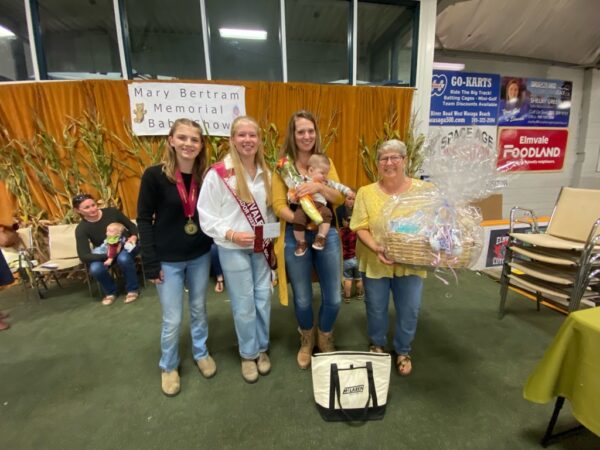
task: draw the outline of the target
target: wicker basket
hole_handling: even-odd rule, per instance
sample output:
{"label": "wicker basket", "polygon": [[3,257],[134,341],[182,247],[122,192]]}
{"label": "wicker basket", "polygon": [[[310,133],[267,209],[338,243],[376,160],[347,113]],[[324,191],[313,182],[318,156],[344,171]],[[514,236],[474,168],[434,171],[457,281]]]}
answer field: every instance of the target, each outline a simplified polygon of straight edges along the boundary
{"label": "wicker basket", "polygon": [[461,240],[462,246],[462,253],[457,256],[448,255],[444,252],[437,252],[433,251],[429,243],[428,237],[424,235],[411,235],[402,233],[388,232],[385,237],[386,255],[387,257],[397,263],[421,266],[463,268],[469,267],[474,261],[474,257],[479,255],[481,244],[477,242],[471,237],[465,237]]}

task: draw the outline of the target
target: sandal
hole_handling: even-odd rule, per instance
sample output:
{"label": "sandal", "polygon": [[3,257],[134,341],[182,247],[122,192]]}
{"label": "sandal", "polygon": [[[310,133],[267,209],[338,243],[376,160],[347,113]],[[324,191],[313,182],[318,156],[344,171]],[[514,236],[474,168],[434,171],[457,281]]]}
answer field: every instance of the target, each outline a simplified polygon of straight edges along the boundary
{"label": "sandal", "polygon": [[126,296],[124,302],[126,304],[131,303],[137,300],[139,296],[139,293],[137,292],[128,292]]}
{"label": "sandal", "polygon": [[352,298],[348,296],[348,297],[344,295],[343,298],[344,303],[349,304],[351,299]]}
{"label": "sandal", "polygon": [[107,306],[112,305],[116,299],[116,296],[114,295],[107,295],[101,300],[102,305]]}
{"label": "sandal", "polygon": [[412,366],[411,357],[408,355],[398,355],[396,361],[396,366],[398,373],[402,376],[409,376],[412,370]]}
{"label": "sandal", "polygon": [[222,279],[217,279],[216,284],[214,290],[217,293],[222,293],[224,289],[224,280]]}

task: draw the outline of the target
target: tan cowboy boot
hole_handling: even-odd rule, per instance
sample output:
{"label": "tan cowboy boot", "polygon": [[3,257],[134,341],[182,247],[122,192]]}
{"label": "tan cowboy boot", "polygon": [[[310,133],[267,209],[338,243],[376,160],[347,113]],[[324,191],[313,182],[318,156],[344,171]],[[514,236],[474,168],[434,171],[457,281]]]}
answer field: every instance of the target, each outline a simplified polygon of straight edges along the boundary
{"label": "tan cowboy boot", "polygon": [[297,357],[297,361],[300,369],[306,369],[310,366],[312,353],[314,348],[315,340],[314,333],[315,329],[314,327],[309,330],[303,330],[300,328],[298,328],[301,338],[301,345]]}
{"label": "tan cowboy boot", "polygon": [[333,340],[333,331],[329,332],[323,332],[319,329],[318,331],[317,344],[319,351],[323,353],[332,352],[336,351]]}

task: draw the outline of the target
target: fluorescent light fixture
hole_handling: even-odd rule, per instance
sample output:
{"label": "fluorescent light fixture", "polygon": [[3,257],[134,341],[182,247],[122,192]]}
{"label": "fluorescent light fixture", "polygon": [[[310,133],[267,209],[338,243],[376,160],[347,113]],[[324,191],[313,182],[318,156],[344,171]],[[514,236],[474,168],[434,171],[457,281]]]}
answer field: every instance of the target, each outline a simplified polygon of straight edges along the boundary
{"label": "fluorescent light fixture", "polygon": [[222,38],[242,39],[255,40],[267,40],[267,31],[263,30],[237,29],[229,28],[219,28],[219,33]]}
{"label": "fluorescent light fixture", "polygon": [[461,71],[465,69],[465,64],[461,63],[439,62],[434,62],[433,65],[433,69],[441,70],[454,71]]}
{"label": "fluorescent light fixture", "polygon": [[0,38],[5,37],[12,37],[12,38],[16,37],[14,33],[8,29],[0,25]]}

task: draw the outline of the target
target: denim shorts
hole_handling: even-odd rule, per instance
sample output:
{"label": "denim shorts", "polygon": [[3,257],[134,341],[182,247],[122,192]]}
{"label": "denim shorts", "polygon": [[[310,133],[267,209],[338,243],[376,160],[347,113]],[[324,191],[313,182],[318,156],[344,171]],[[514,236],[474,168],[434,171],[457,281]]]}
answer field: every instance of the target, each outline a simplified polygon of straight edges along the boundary
{"label": "denim shorts", "polygon": [[343,279],[351,279],[358,280],[362,278],[358,270],[357,258],[354,257],[349,259],[345,259],[343,262]]}

